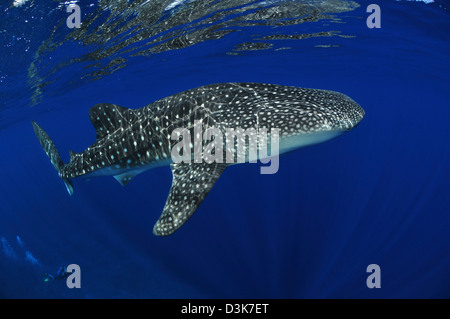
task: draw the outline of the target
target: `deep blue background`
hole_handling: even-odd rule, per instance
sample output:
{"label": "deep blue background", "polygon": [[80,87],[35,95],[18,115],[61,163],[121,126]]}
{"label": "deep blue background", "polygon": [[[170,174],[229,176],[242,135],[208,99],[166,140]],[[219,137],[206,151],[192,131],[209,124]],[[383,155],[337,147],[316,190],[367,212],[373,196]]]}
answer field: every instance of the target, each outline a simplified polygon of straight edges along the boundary
{"label": "deep blue background", "polygon": [[[365,298],[450,298],[450,131],[449,40],[450,22],[448,10],[435,4],[382,1],[382,29],[368,29],[365,24],[367,2],[348,16],[347,24],[339,26],[339,30],[356,38],[314,38],[298,41],[281,41],[278,46],[291,46],[292,50],[251,52],[236,56],[224,54],[256,29],[232,34],[219,41],[207,42],[152,58],[137,58],[133,64],[101,80],[72,89],[47,99],[24,115],[25,119],[12,123],[0,131],[1,154],[0,159],[0,236],[14,252],[7,255],[4,242],[0,247],[0,297],[87,298]],[[171,173],[167,167],[144,172],[123,188],[111,177],[74,181],[75,193],[71,198],[35,138],[30,121],[36,120],[53,139],[64,159],[68,161],[68,150],[81,151],[96,139],[88,117],[89,107],[100,102],[109,102],[132,108],[141,107],[157,99],[204,84],[231,81],[255,81],[334,90],[347,94],[363,106],[367,116],[356,129],[332,141],[297,151],[281,157],[279,173],[272,175],[259,175],[259,165],[248,164],[229,167],[191,219],[171,237],[161,238],[152,235],[152,227],[162,211],[171,184]],[[78,263],[82,271],[82,288],[70,290],[61,282],[44,283],[40,274],[55,271],[59,265]],[[381,289],[368,289],[366,267],[374,263],[381,266]],[[314,47],[315,44],[339,44],[336,48]],[[294,27],[308,34],[308,24]],[[36,263],[25,258],[26,250],[34,256]],[[16,236],[20,236],[25,246],[19,246]],[[3,119],[14,111],[3,111]]]}

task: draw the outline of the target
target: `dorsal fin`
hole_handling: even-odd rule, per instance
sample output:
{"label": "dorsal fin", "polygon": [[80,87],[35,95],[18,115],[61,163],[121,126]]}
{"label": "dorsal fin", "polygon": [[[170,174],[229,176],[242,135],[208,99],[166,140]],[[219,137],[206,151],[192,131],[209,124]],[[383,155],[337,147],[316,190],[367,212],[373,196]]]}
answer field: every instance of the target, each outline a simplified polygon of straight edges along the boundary
{"label": "dorsal fin", "polygon": [[134,114],[134,110],[125,108],[114,104],[104,103],[94,105],[89,111],[89,114],[91,122],[96,130],[97,135],[97,139],[103,138],[105,136],[113,132],[119,128],[125,125],[136,118],[136,115]]}

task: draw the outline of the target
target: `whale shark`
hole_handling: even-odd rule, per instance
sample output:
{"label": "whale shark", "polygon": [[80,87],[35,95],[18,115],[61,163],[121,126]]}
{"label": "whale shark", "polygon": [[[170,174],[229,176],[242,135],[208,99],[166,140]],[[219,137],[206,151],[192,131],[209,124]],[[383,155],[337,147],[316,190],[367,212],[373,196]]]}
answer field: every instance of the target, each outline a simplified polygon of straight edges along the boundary
{"label": "whale shark", "polygon": [[[362,107],[348,96],[334,91],[261,83],[221,83],[202,86],[169,96],[138,109],[132,109],[109,103],[95,104],[89,111],[90,120],[96,131],[96,141],[81,153],[70,151],[70,161],[66,164],[62,160],[55,145],[48,135],[36,122],[32,122],[35,133],[41,145],[66,186],[69,194],[74,194],[72,179],[79,177],[112,176],[122,185],[128,184],[134,176],[152,168],[162,166],[170,166],[172,173],[172,184],[163,210],[153,229],[153,233],[158,236],[167,236],[172,234],[184,224],[194,213],[227,167],[237,163],[226,161],[175,161],[173,157],[175,146],[180,143],[179,138],[174,140],[173,132],[181,127],[193,136],[200,134],[196,131],[196,123],[201,122],[203,131],[213,128],[225,134],[227,130],[237,128],[245,130],[255,127],[255,133],[264,130],[272,132],[268,144],[272,152],[264,155],[269,158],[332,139],[356,127],[364,117],[365,113]],[[224,145],[223,152],[227,152],[236,148],[236,140],[228,145]],[[244,151],[247,155],[244,162],[251,162],[250,148],[246,147]],[[189,141],[185,141],[188,148],[194,151],[195,145]],[[226,141],[215,137],[216,142],[226,144]],[[272,137],[276,138],[278,148],[276,151]],[[261,151],[261,142],[256,147]],[[256,156],[262,160],[262,156]]]}

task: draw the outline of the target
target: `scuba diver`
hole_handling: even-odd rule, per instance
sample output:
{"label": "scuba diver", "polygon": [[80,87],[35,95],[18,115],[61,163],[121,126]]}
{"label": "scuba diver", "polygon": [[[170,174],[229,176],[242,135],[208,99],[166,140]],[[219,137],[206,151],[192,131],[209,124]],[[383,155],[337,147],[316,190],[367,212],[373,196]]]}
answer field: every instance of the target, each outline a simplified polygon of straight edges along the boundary
{"label": "scuba diver", "polygon": [[44,281],[47,282],[51,280],[59,280],[66,279],[70,274],[71,273],[67,272],[67,265],[62,265],[64,266],[59,267],[56,274],[54,275],[47,273],[43,274],[44,278],[45,278]]}

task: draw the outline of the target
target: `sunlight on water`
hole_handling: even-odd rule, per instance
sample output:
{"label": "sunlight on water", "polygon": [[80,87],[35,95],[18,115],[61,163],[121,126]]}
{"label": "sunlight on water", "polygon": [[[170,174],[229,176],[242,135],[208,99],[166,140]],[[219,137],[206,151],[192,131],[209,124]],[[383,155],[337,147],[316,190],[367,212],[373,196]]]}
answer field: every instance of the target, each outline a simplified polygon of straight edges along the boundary
{"label": "sunlight on water", "polygon": [[[43,42],[29,68],[29,81],[34,91],[32,99],[34,104],[41,100],[45,88],[59,72],[73,64],[78,64],[85,69],[80,76],[82,81],[96,80],[113,73],[126,66],[130,59],[140,56],[150,56],[164,52],[189,47],[208,40],[218,40],[233,32],[242,32],[244,28],[260,26],[266,27],[265,34],[254,36],[255,43],[241,43],[230,49],[229,53],[238,54],[243,51],[252,50],[266,50],[273,47],[273,41],[285,39],[303,39],[313,37],[329,37],[339,35],[339,31],[335,31],[329,26],[323,28],[330,29],[318,33],[308,34],[283,34],[280,27],[297,25],[307,22],[337,23],[342,22],[337,13],[353,10],[359,6],[354,2],[336,0],[324,1],[273,1],[268,3],[264,1],[251,1],[247,0],[170,2],[166,1],[135,1],[131,3],[116,1],[100,1],[93,11],[83,17],[82,28],[68,31],[65,25],[57,25],[52,31],[52,36]],[[81,45],[88,48],[88,52],[73,56],[66,48],[69,42]],[[49,59],[54,54],[68,55],[65,60],[56,64]]]}

